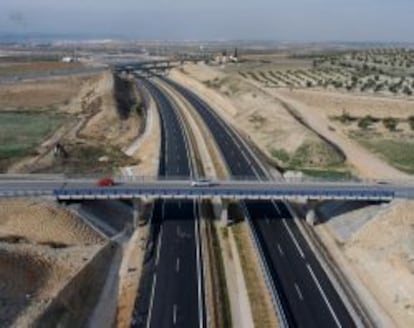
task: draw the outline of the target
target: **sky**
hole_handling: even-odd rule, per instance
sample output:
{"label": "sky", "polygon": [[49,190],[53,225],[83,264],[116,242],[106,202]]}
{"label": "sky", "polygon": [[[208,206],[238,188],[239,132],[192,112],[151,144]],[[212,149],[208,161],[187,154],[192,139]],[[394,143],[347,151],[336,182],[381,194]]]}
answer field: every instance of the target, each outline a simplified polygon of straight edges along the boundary
{"label": "sky", "polygon": [[105,38],[116,37],[144,40],[154,39],[171,40],[263,40],[286,41],[349,41],[414,42],[414,0],[186,0],[11,0],[0,0],[0,35],[11,34],[33,34],[92,36]]}

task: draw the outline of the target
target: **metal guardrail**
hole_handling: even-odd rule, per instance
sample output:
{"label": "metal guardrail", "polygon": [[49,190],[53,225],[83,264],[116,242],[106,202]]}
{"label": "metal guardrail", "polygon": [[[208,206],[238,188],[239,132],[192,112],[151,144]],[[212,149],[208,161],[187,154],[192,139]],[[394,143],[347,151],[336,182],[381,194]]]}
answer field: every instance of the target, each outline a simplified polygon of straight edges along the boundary
{"label": "metal guardrail", "polygon": [[[330,185],[332,184],[347,185],[345,184],[362,185],[379,185],[410,186],[414,186],[414,177],[411,179],[333,179],[319,178],[299,177],[287,178],[283,177],[264,180],[257,180],[257,178],[252,176],[239,176],[218,180],[212,177],[207,176],[201,178],[216,182],[230,182],[234,183],[241,182],[254,182],[264,184],[275,184],[279,183],[284,184],[308,184],[317,183]],[[104,177],[102,174],[88,174],[90,175],[72,174],[68,175],[62,174],[0,174],[0,180],[40,180],[60,180],[63,182],[66,180],[96,181]],[[165,181],[190,182],[188,176],[135,176],[113,175],[111,178],[120,183],[137,182],[152,182]]]}
{"label": "metal guardrail", "polygon": [[241,199],[296,199],[302,197],[313,199],[343,199],[366,200],[390,200],[396,197],[396,193],[392,191],[369,191],[340,190],[328,191],[318,190],[314,191],[304,190],[244,190],[228,189],[224,188],[220,189],[215,189],[205,187],[201,188],[194,188],[178,189],[170,188],[166,189],[158,188],[127,188],[123,189],[115,188],[104,188],[82,189],[78,188],[60,189],[53,190],[56,197],[85,196],[111,196],[117,198],[146,197],[165,198],[210,198],[215,197]]}

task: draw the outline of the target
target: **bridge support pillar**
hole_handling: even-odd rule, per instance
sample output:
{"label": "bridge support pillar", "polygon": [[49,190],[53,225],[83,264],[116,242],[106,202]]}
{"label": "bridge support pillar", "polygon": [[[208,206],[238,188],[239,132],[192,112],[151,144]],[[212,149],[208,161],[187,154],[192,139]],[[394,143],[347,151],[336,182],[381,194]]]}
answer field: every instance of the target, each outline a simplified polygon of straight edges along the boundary
{"label": "bridge support pillar", "polygon": [[306,221],[308,224],[313,226],[315,224],[316,220],[315,210],[313,209],[308,209],[307,213],[306,214]]}
{"label": "bridge support pillar", "polygon": [[317,201],[308,201],[307,204],[306,221],[308,224],[313,226],[314,225],[317,223],[317,218],[315,210],[318,203]]}
{"label": "bridge support pillar", "polygon": [[228,226],[228,211],[229,201],[225,199],[217,198],[219,197],[214,197],[212,201],[214,214],[216,218],[220,220],[220,224],[224,226]]}
{"label": "bridge support pillar", "polygon": [[143,211],[143,207],[144,201],[140,199],[134,199],[132,203],[133,203],[133,226],[135,230],[139,225],[140,216],[141,216]]}
{"label": "bridge support pillar", "polygon": [[227,226],[229,224],[228,213],[228,208],[229,202],[225,200],[223,200],[222,203],[222,207],[220,215],[220,222],[223,226]]}

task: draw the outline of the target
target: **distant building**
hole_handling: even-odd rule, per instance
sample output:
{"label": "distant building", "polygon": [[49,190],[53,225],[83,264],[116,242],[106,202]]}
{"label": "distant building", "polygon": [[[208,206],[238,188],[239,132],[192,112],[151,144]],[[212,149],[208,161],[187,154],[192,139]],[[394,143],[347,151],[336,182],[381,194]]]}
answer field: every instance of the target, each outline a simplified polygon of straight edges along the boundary
{"label": "distant building", "polygon": [[78,59],[74,57],[66,56],[62,58],[61,61],[65,63],[73,63],[77,61],[78,61]]}

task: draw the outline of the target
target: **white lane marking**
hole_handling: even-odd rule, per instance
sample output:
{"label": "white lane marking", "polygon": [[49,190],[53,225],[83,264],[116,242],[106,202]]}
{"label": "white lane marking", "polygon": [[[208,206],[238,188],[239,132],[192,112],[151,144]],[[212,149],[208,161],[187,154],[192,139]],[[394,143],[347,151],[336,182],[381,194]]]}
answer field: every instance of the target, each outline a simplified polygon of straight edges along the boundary
{"label": "white lane marking", "polygon": [[177,306],[175,303],[173,306],[173,325],[176,325],[177,319]]}
{"label": "white lane marking", "polygon": [[195,231],[196,251],[197,269],[198,287],[197,285],[198,291],[198,297],[199,319],[199,328],[204,328],[204,311],[203,304],[202,285],[201,268],[202,264],[201,253],[201,247],[199,237],[199,222],[200,218],[197,211],[198,202],[194,200],[193,204],[194,204],[193,208],[195,221],[194,227]]}
{"label": "white lane marking", "polygon": [[304,253],[295,237],[292,232],[285,219],[282,219],[283,222],[286,229],[287,229],[288,233],[293,241],[300,254],[302,258],[306,258],[305,257]]}
{"label": "white lane marking", "polygon": [[273,204],[277,211],[280,216],[282,215],[280,210],[279,207],[275,201],[272,201]]}
{"label": "white lane marking", "polygon": [[151,324],[152,311],[153,307],[155,292],[155,290],[157,282],[157,276],[155,272],[154,274],[154,278],[151,292],[151,296],[149,310],[149,315],[147,319],[147,323],[146,327],[149,328]]}
{"label": "white lane marking", "polygon": [[278,249],[280,254],[281,254],[283,257],[284,253],[280,245],[281,244],[277,244]]}
{"label": "white lane marking", "polygon": [[329,310],[333,317],[338,327],[342,327],[331,305],[320,284],[312,268],[308,263],[307,265],[308,271],[309,271],[322,296],[329,309]]}
{"label": "white lane marking", "polygon": [[177,258],[176,263],[176,272],[179,272],[180,270],[180,258]]}
{"label": "white lane marking", "polygon": [[298,283],[294,283],[295,288],[300,300],[303,300],[303,296],[299,287],[297,284]]}
{"label": "white lane marking", "polygon": [[156,262],[156,266],[158,266],[160,256],[160,252],[162,243],[162,238],[163,230],[161,225],[160,230],[160,232],[159,239],[157,247]]}

